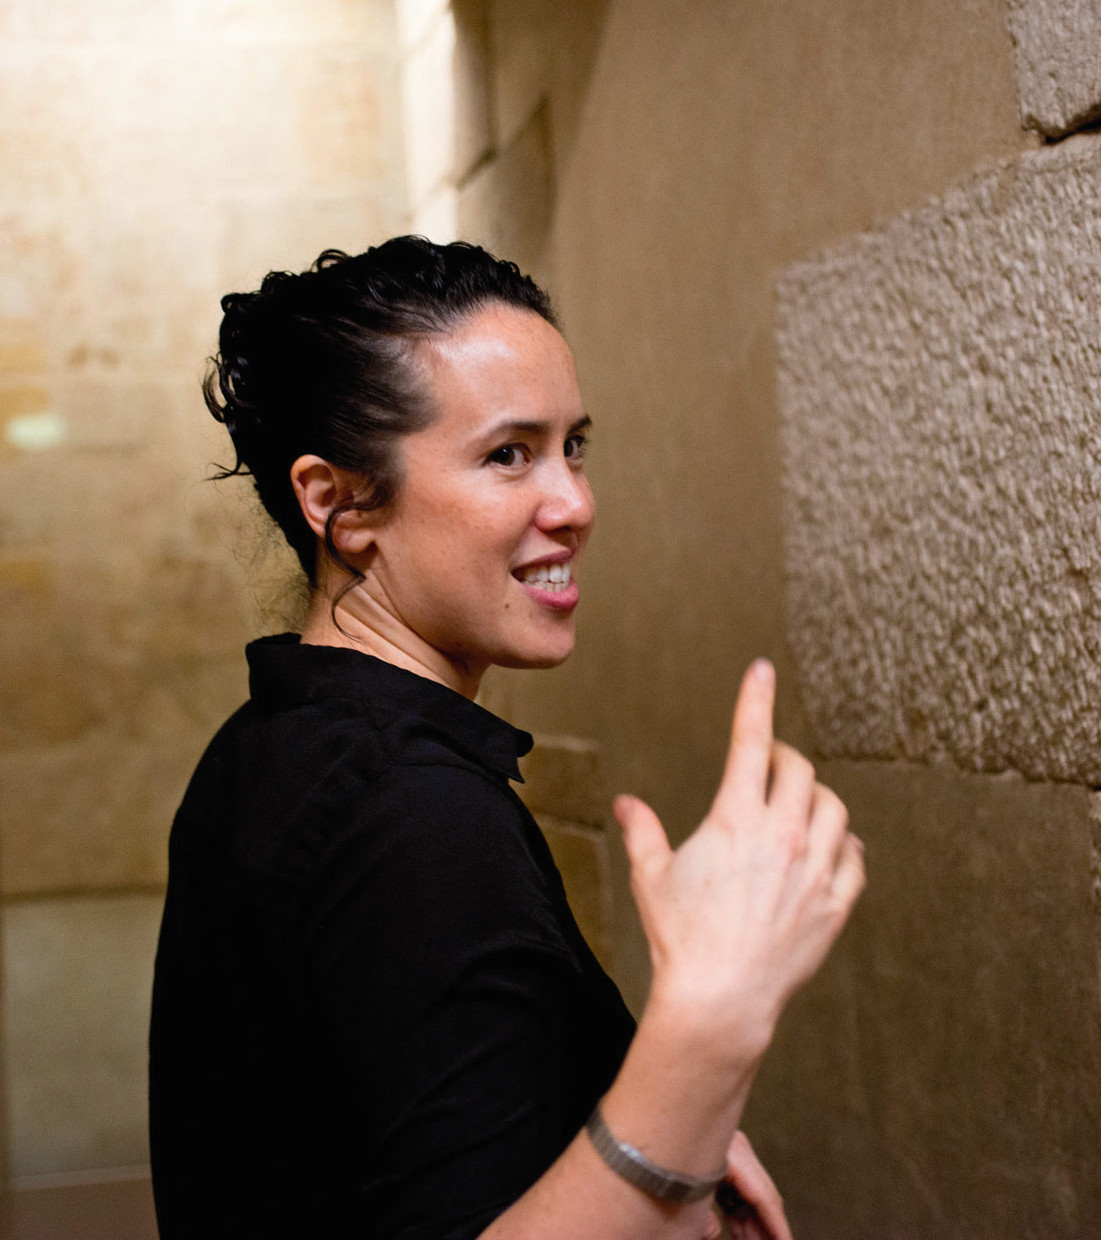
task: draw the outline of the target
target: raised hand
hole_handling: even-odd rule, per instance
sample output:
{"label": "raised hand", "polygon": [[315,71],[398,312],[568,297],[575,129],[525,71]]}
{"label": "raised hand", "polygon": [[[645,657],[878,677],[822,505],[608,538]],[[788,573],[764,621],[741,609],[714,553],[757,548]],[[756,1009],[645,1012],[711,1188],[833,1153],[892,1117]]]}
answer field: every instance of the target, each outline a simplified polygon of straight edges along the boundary
{"label": "raised hand", "polygon": [[864,884],[863,847],[848,830],[847,811],[836,795],[815,780],[813,766],[795,750],[773,739],[772,724],[776,674],[763,659],[752,665],[743,680],[734,714],[732,738],[722,780],[710,811],[695,832],[676,850],[671,849],[660,821],[647,805],[635,797],[618,797],[615,805],[631,867],[631,884],[655,967],[652,993],[717,1042],[728,1039],[733,1053],[765,1049],[778,1016],[791,994],[817,970],[842,928]]}

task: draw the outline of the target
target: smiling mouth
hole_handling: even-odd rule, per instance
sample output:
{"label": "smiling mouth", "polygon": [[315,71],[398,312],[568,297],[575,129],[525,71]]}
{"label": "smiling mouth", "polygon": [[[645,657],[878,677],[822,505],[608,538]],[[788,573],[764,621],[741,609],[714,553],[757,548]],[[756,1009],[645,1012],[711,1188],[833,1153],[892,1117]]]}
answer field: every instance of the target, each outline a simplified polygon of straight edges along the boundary
{"label": "smiling mouth", "polygon": [[522,582],[539,590],[554,593],[564,592],[569,589],[572,581],[571,566],[567,563],[537,565],[518,570],[514,575]]}

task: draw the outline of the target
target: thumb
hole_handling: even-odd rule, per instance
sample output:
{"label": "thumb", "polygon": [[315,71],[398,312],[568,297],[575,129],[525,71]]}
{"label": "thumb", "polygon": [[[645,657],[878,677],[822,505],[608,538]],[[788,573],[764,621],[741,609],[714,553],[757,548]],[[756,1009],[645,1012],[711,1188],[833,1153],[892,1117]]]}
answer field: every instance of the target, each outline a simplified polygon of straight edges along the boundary
{"label": "thumb", "polygon": [[642,800],[631,795],[621,795],[615,798],[613,810],[622,831],[624,846],[633,872],[647,868],[656,860],[665,859],[671,851],[663,826],[654,811]]}

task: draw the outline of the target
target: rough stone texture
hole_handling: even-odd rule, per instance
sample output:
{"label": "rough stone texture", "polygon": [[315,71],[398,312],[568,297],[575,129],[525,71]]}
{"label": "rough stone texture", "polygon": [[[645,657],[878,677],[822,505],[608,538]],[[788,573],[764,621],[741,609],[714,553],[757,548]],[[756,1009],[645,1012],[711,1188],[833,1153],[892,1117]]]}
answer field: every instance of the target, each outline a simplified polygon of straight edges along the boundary
{"label": "rough stone texture", "polygon": [[1085,1240],[1096,1236],[1101,1210],[1101,998],[1090,905],[1088,793],[1071,785],[1043,786],[1012,776],[966,776],[945,765],[849,763],[823,763],[818,775],[844,798],[867,849],[868,887],[826,967],[785,1014],[755,1087],[745,1125],[785,1196],[795,1234],[822,1240]]}
{"label": "rough stone texture", "polygon": [[820,749],[830,755],[882,757],[949,755],[971,770],[1015,768],[1037,777],[1101,782],[1101,426],[1097,419],[1101,379],[1101,139],[1082,137],[983,174],[941,198],[786,272],[779,286],[779,349],[789,626],[808,714]]}
{"label": "rough stone texture", "polygon": [[1090,857],[1090,871],[1095,927],[1097,934],[1099,972],[1101,972],[1101,792],[1094,791],[1090,797],[1091,852]]}
{"label": "rough stone texture", "polygon": [[147,1044],[153,961],[162,900],[159,896],[129,896],[8,903],[3,910],[4,957],[3,1038],[9,1089],[13,1174],[18,1176],[147,1163],[146,1104]]}
{"label": "rough stone texture", "polygon": [[1101,7],[1096,0],[1007,0],[1007,22],[1014,44],[1022,124],[1052,138],[1063,135],[1101,116]]}

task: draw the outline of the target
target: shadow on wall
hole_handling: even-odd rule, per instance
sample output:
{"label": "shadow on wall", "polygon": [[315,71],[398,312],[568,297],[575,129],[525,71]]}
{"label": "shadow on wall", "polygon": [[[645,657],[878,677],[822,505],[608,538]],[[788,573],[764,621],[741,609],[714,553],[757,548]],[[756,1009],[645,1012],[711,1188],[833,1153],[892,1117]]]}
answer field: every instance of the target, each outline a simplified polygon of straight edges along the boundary
{"label": "shadow on wall", "polygon": [[[505,0],[491,5],[484,0],[440,0],[436,5],[408,6],[418,14],[401,23],[408,182],[412,229],[442,241],[461,236],[508,258],[553,288],[551,244],[557,185],[570,160],[583,111],[590,74],[598,59],[610,0]],[[441,139],[440,117],[450,117],[450,140]]]}

